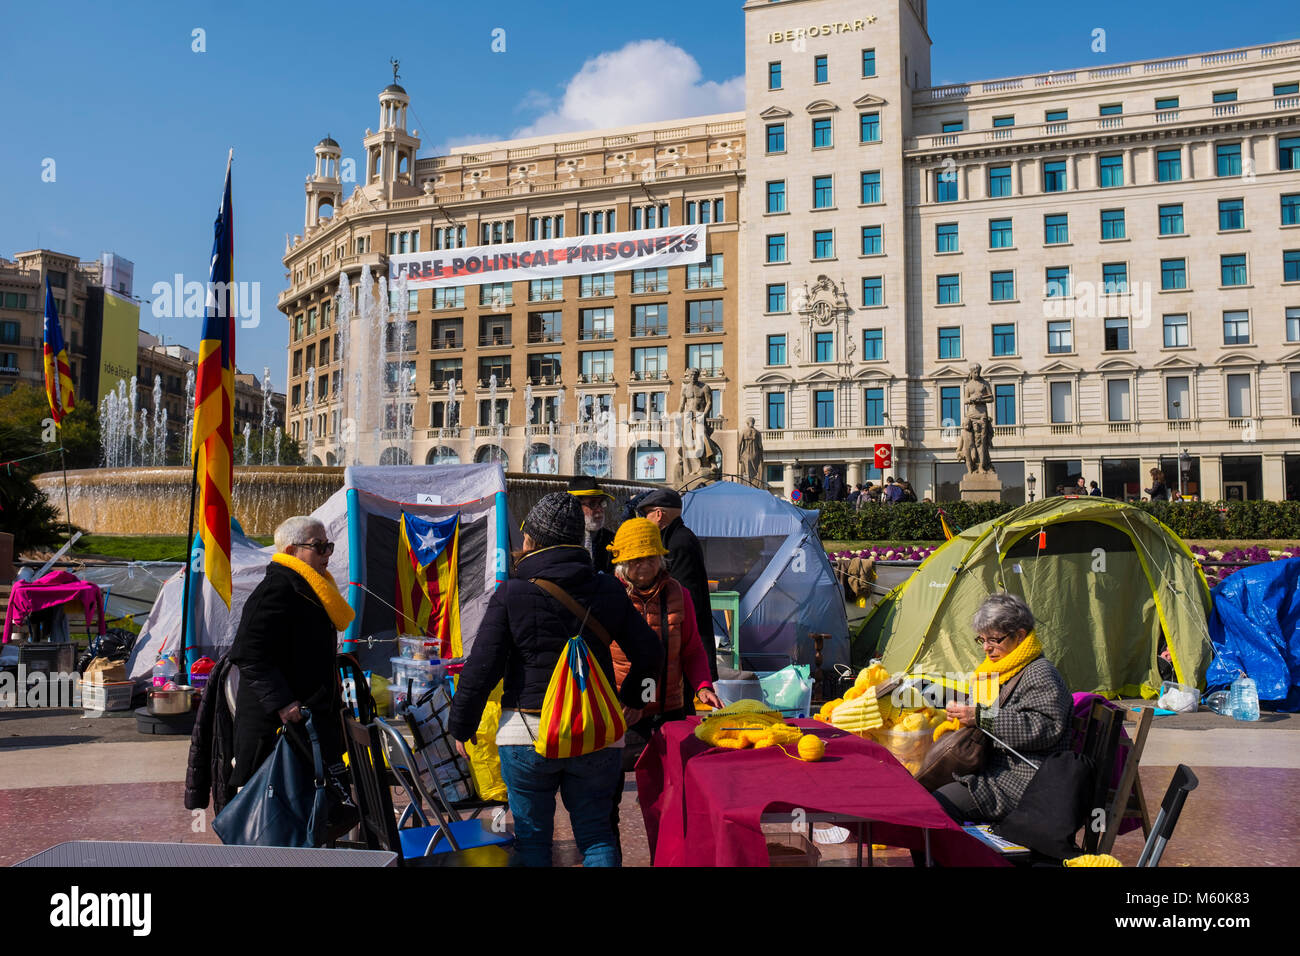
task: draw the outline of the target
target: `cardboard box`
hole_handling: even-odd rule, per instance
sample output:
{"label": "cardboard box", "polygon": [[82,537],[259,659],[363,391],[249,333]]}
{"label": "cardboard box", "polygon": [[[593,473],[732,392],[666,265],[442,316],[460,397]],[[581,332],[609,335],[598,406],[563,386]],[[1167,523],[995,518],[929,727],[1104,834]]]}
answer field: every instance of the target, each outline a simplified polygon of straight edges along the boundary
{"label": "cardboard box", "polygon": [[93,659],[87,667],[83,677],[85,681],[98,684],[120,682],[127,681],[126,669],[124,662],[112,662],[103,657]]}

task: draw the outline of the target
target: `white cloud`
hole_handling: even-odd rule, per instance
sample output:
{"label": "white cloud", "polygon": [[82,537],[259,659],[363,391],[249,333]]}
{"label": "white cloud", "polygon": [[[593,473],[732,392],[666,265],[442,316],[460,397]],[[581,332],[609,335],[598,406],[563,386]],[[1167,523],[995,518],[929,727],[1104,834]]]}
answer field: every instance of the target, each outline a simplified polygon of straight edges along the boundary
{"label": "white cloud", "polygon": [[622,126],[690,116],[742,110],[744,106],[744,78],[738,75],[723,82],[702,81],[702,71],[696,60],[683,49],[662,39],[633,41],[616,51],[603,53],[587,61],[566,85],[558,106],[513,133],[514,137],[538,136],[588,129]]}
{"label": "white cloud", "polygon": [[446,141],[435,146],[430,155],[441,156],[448,155],[452,148],[487,143],[500,142],[508,137],[500,134],[487,134],[473,133],[453,137]]}

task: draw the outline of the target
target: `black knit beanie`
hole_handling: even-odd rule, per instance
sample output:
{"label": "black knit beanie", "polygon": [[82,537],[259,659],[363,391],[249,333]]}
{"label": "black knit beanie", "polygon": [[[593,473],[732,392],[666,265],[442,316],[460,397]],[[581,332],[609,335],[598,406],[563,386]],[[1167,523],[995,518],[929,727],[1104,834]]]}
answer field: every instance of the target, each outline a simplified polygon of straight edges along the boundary
{"label": "black knit beanie", "polygon": [[533,539],[538,548],[560,545],[581,545],[584,537],[585,523],[580,499],[565,492],[554,492],[542,497],[529,513],[522,526],[522,531]]}

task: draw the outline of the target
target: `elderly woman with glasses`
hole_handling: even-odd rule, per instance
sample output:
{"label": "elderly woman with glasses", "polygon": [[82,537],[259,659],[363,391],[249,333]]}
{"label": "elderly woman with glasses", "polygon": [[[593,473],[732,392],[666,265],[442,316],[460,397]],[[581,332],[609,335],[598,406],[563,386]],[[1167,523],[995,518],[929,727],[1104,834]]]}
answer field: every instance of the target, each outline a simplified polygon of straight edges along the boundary
{"label": "elderly woman with glasses", "polygon": [[[331,825],[341,816],[334,811],[346,804],[345,788],[338,782],[344,772],[340,690],[336,672],[338,633],[347,627],[354,615],[326,567],[334,547],[321,523],[308,515],[288,518],[274,531],[275,552],[262,580],[247,599],[229,658],[240,670],[234,722],[235,765],[230,784],[241,787],[274,750],[276,731],[283,725],[296,726],[304,720],[303,708],[309,708],[332,786]],[[306,734],[298,734],[299,742],[306,746]]]}
{"label": "elderly woman with glasses", "polygon": [[[986,651],[986,659],[975,669],[974,703],[948,705],[947,714],[963,725],[982,728],[1036,765],[1049,754],[1066,749],[1073,708],[1072,698],[1059,672],[1046,657],[1034,632],[1035,618],[1023,598],[1001,592],[988,597],[974,615],[975,639]],[[934,791],[934,795],[949,815],[959,822],[997,822],[1017,806],[1036,770],[992,739],[987,762],[981,773],[960,777]]]}

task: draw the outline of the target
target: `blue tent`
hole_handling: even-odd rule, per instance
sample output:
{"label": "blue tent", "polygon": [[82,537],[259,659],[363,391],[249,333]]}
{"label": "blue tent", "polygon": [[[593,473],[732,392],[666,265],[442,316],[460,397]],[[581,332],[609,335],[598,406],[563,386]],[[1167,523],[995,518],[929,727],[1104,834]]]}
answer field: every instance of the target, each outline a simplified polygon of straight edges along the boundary
{"label": "blue tent", "polygon": [[[816,653],[810,634],[820,633],[832,635],[823,645],[823,665],[828,669],[835,663],[849,664],[847,620],[842,592],[816,530],[818,511],[800,509],[763,490],[732,482],[720,482],[683,494],[683,522],[701,539],[708,577],[718,581],[720,590],[740,593],[740,647],[747,665],[761,670],[776,669],[791,661],[812,665]],[[715,612],[715,633],[726,634],[721,612]]]}
{"label": "blue tent", "polygon": [[1206,675],[1207,686],[1212,690],[1226,687],[1242,670],[1256,682],[1259,698],[1262,703],[1274,702],[1278,711],[1300,711],[1300,557],[1243,568],[1225,579],[1212,592],[1213,610],[1208,624],[1215,655]]}

